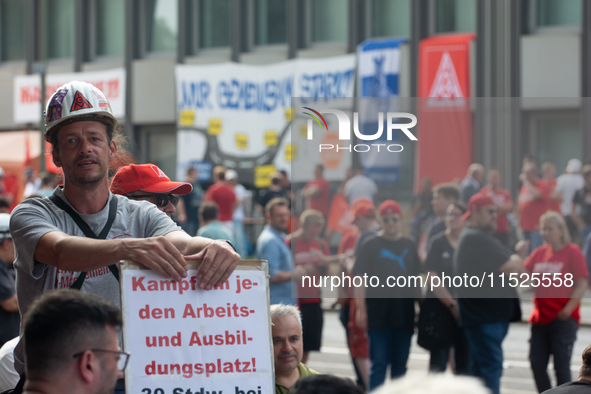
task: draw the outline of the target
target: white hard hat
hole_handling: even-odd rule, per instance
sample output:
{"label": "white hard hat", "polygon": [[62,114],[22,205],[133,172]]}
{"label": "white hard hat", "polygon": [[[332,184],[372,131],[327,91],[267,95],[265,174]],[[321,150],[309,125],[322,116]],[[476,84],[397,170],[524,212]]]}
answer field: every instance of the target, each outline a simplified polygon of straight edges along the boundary
{"label": "white hard hat", "polygon": [[10,214],[4,213],[0,213],[0,242],[1,242],[5,239],[12,239],[9,226],[10,222]]}
{"label": "white hard hat", "polygon": [[46,141],[50,141],[51,135],[58,125],[70,122],[82,120],[93,120],[102,122],[116,127],[117,121],[113,113],[109,102],[101,90],[89,83],[77,81],[72,81],[59,88],[51,97],[49,101],[44,115],[45,119],[45,132],[44,136]]}

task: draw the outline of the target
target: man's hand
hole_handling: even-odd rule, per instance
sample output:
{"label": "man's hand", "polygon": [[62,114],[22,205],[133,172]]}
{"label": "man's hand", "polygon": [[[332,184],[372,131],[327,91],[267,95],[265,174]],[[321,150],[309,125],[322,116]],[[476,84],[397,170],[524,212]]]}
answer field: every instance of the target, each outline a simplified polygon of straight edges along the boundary
{"label": "man's hand", "polygon": [[229,277],[237,266],[240,261],[240,255],[234,251],[230,245],[224,241],[214,241],[198,253],[190,256],[185,256],[185,260],[194,260],[201,259],[203,260],[197,274],[198,279],[200,280],[199,285],[200,289],[210,290],[215,286],[223,284]]}
{"label": "man's hand", "polygon": [[176,280],[180,280],[187,275],[188,265],[179,250],[168,240],[163,236],[140,239],[124,239],[124,245],[126,258],[153,270],[162,276],[167,278],[171,277]]}

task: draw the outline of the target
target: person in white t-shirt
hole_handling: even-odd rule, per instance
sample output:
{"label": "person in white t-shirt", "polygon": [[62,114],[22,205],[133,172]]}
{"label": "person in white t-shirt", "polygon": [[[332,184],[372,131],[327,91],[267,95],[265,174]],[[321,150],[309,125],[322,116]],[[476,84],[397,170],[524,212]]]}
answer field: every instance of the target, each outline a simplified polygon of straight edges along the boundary
{"label": "person in white t-shirt", "polygon": [[362,167],[353,168],[354,176],[344,185],[343,192],[350,205],[358,198],[367,198],[372,201],[374,201],[374,196],[377,194],[378,190],[377,184],[370,178],[365,175]]}
{"label": "person in white t-shirt", "polygon": [[572,239],[579,239],[578,232],[576,225],[572,219],[571,214],[573,206],[573,198],[577,190],[583,189],[584,181],[583,177],[580,173],[582,166],[581,161],[575,158],[569,160],[565,169],[565,172],[556,179],[556,186],[554,190],[556,197],[561,197],[560,210],[566,221]]}
{"label": "person in white t-shirt", "polygon": [[235,192],[237,205],[234,210],[233,215],[233,234],[236,241],[236,247],[237,251],[244,260],[248,255],[248,243],[244,227],[244,219],[245,215],[244,208],[244,203],[247,192],[246,188],[238,182],[238,173],[234,170],[231,169],[226,172],[225,177],[229,184],[229,185],[233,187]]}

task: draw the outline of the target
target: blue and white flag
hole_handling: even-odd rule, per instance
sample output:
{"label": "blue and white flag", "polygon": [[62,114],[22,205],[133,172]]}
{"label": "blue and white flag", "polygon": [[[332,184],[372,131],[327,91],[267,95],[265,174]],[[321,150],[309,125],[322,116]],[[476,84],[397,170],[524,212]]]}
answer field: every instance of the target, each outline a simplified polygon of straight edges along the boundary
{"label": "blue and white flag", "polygon": [[[384,124],[386,120],[386,112],[395,112],[399,109],[397,99],[391,99],[399,96],[399,74],[401,59],[401,45],[408,40],[396,38],[398,39],[370,39],[365,41],[358,46],[358,87],[359,97],[374,97],[383,99],[360,99],[358,109],[360,120],[359,128],[362,134],[374,134],[378,128],[377,113],[384,112]],[[366,153],[359,153],[360,161],[365,170],[366,175],[372,178],[378,183],[389,183],[398,181],[399,160],[398,155],[373,150]],[[385,131],[380,138],[374,142],[389,144],[396,143],[396,141],[387,141]],[[382,128],[386,130],[385,123]]]}

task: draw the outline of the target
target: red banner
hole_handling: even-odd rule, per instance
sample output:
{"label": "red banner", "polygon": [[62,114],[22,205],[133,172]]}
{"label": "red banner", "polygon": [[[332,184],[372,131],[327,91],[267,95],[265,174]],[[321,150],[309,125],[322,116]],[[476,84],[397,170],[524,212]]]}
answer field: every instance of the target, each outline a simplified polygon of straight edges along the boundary
{"label": "red banner", "polygon": [[473,150],[472,143],[472,115],[470,107],[470,42],[475,38],[475,34],[458,34],[432,37],[422,40],[420,44],[418,90],[419,94],[418,117],[418,146],[416,179],[415,183],[417,190],[422,178],[430,177],[434,184],[452,181],[457,178],[462,179],[472,161]]}

